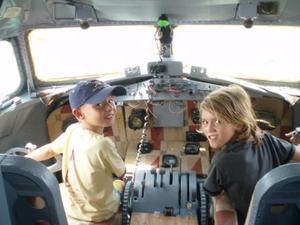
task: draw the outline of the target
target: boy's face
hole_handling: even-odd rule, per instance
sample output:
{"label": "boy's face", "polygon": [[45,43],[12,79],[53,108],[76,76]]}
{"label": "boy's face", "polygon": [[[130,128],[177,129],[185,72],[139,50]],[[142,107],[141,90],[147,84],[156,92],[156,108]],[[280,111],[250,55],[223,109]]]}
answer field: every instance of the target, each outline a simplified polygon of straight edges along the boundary
{"label": "boy's face", "polygon": [[78,110],[80,111],[80,116],[78,117],[77,118],[83,126],[84,127],[95,132],[101,132],[104,127],[108,127],[113,125],[115,116],[116,108],[115,101],[113,96],[109,96],[100,104],[92,105],[94,104],[85,104],[81,106]]}
{"label": "boy's face", "polygon": [[207,138],[209,143],[212,148],[217,149],[222,147],[231,140],[234,135],[235,135],[237,128],[236,126],[223,120],[214,113],[211,112],[206,110],[203,110],[201,116],[201,129],[204,133]]}

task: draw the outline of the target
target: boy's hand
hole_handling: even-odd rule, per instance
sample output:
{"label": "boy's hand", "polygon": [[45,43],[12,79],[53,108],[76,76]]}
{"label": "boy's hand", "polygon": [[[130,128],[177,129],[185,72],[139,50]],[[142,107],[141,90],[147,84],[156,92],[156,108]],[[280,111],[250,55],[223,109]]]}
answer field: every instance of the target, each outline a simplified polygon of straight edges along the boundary
{"label": "boy's hand", "polygon": [[25,145],[25,148],[27,151],[29,153],[35,150],[36,148],[37,150],[37,145],[33,144],[29,142]]}
{"label": "boy's hand", "polygon": [[123,180],[117,179],[113,181],[113,185],[114,189],[118,191],[120,193],[121,193],[125,190],[124,189],[125,184]]}
{"label": "boy's hand", "polygon": [[300,144],[300,127],[298,127],[293,131],[285,134],[287,138],[288,136],[290,140],[290,141],[295,144]]}

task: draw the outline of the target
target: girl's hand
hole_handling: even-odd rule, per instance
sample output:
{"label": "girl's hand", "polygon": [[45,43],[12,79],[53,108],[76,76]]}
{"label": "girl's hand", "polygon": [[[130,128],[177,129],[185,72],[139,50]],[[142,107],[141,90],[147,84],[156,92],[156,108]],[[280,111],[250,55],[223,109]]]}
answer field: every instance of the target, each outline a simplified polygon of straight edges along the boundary
{"label": "girl's hand", "polygon": [[293,131],[285,134],[287,138],[288,136],[290,140],[293,144],[300,144],[300,127],[298,127]]}

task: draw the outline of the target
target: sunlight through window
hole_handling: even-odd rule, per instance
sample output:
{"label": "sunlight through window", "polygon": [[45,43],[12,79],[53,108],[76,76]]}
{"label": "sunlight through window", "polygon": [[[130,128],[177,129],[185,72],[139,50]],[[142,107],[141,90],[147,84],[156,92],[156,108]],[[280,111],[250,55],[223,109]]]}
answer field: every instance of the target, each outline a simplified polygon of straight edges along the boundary
{"label": "sunlight through window", "polygon": [[11,43],[7,41],[0,41],[0,62],[6,62],[1,64],[1,69],[3,74],[1,74],[0,79],[0,101],[3,96],[10,95],[15,92],[17,91],[21,84],[21,79],[16,59],[13,48]]}
{"label": "sunlight through window", "polygon": [[41,29],[35,30],[29,34],[29,42],[34,66],[35,74],[38,79],[45,81],[54,81],[85,78],[94,77],[101,78],[102,80],[111,79],[115,77],[125,76],[123,68],[139,66],[145,64],[150,61],[158,60],[155,45],[154,35],[155,31],[155,27],[151,26],[104,26],[102,27],[91,27],[87,30],[83,30],[79,28],[69,28]]}
{"label": "sunlight through window", "polygon": [[300,69],[297,56],[300,51],[300,47],[299,43],[300,37],[300,27],[282,27],[260,26],[255,26],[250,29],[246,29],[242,26],[203,26],[180,26],[175,30],[174,41],[174,56],[179,60],[186,64],[207,68],[207,74],[211,77],[229,77],[259,80],[266,80],[290,82],[300,82]]}

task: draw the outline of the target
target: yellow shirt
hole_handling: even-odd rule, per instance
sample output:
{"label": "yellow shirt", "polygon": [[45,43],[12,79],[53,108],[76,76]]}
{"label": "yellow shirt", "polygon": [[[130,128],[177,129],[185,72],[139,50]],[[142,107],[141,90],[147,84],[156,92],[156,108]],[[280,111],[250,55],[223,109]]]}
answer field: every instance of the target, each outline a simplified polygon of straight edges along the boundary
{"label": "yellow shirt", "polygon": [[67,215],[80,220],[99,222],[110,218],[118,210],[120,201],[119,194],[113,188],[113,179],[112,175],[121,176],[125,171],[125,165],[117,151],[113,142],[108,138],[89,130],[83,129],[78,122],[68,127],[66,131],[50,144],[52,148],[56,153],[63,153],[63,166],[62,171],[64,182],[62,193],[62,198]]}

